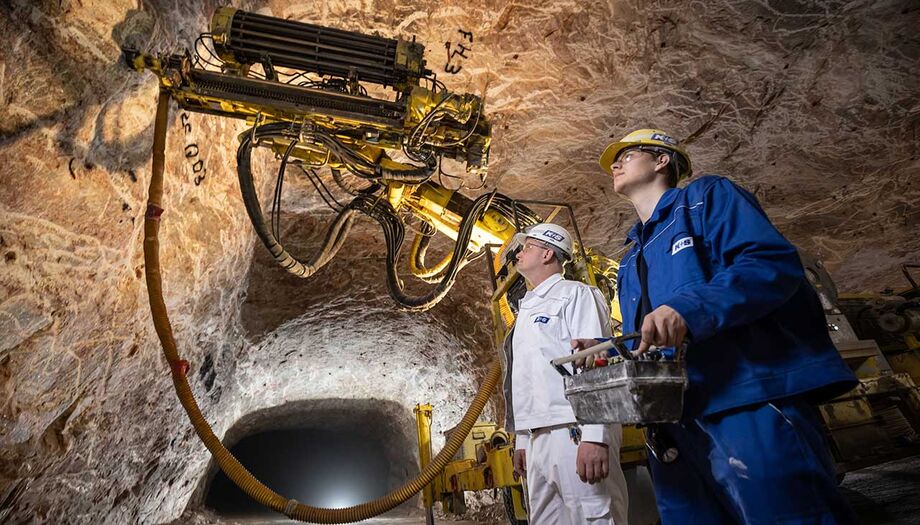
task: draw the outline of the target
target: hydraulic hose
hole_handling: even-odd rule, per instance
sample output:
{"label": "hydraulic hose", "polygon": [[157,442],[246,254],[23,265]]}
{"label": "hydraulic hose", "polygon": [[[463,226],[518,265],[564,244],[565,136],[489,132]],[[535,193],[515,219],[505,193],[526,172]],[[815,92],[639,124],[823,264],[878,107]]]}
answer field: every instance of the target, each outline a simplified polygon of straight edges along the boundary
{"label": "hydraulic hose", "polygon": [[453,254],[439,282],[427,293],[417,296],[408,295],[398,274],[396,268],[405,233],[404,223],[385,200],[372,200],[367,196],[356,197],[350,205],[356,206],[359,210],[378,221],[384,232],[387,249],[387,257],[386,264],[388,293],[406,311],[424,311],[436,304],[447,294],[454,284],[458,273],[468,261],[465,255],[475,224],[491,203],[493,194],[485,194],[475,199],[461,221]]}
{"label": "hydraulic hose", "polygon": [[[374,181],[384,179],[410,184],[420,184],[430,179],[437,165],[433,158],[429,158],[424,164],[416,166],[410,164],[408,168],[387,168],[378,163],[374,163],[344,144],[334,136],[321,130],[313,130],[307,133],[314,141],[324,146],[352,172],[358,177]],[[291,133],[291,125],[279,122],[258,126],[255,131],[256,135]]]}
{"label": "hydraulic hose", "polygon": [[[376,198],[371,201],[367,193],[361,192],[339,214],[328,230],[323,246],[314,259],[304,263],[293,257],[281,244],[265,221],[253,180],[251,166],[251,153],[253,145],[263,138],[289,135],[293,140],[291,125],[277,122],[254,127],[243,135],[237,154],[239,180],[244,203],[256,233],[278,264],[294,275],[305,278],[311,276],[334,257],[341,247],[351,228],[354,211],[360,211],[377,220],[384,231],[387,247],[387,282],[389,295],[405,310],[422,311],[429,309],[446,295],[454,284],[458,273],[469,261],[468,246],[475,224],[486,210],[494,204],[499,211],[507,213],[511,200],[494,192],[477,198],[466,212],[460,224],[454,251],[432,270],[424,270],[420,279],[435,285],[433,289],[420,296],[407,295],[397,273],[396,268],[405,233],[405,226],[390,205],[384,205]],[[326,134],[312,130],[312,137],[324,144],[343,161],[346,156],[361,157]],[[427,246],[416,244],[409,262],[423,261]],[[361,176],[351,165],[346,165],[351,171]],[[400,170],[407,173],[412,170]]]}
{"label": "hydraulic hose", "polygon": [[347,207],[340,212],[327,231],[323,246],[313,259],[305,263],[295,258],[280,244],[264,218],[253,180],[251,166],[252,134],[246,134],[242,140],[237,152],[238,174],[241,192],[245,207],[258,236],[277,263],[291,274],[304,278],[312,276],[335,256],[345,241],[352,227],[355,211]]}
{"label": "hydraulic hose", "polygon": [[435,232],[434,228],[426,223],[422,223],[422,231],[416,234],[411,249],[409,257],[410,271],[412,275],[430,284],[437,283],[441,277],[439,276],[447,267],[453,256],[453,251],[447,253],[440,262],[431,267],[426,267],[425,264],[426,253],[431,239],[431,235]]}
{"label": "hydraulic hose", "polygon": [[163,212],[162,203],[169,93],[165,90],[160,90],[154,130],[152,170],[144,228],[144,248],[145,270],[150,306],[155,328],[171,371],[174,388],[196,432],[226,475],[247,494],[260,503],[297,520],[315,523],[349,523],[364,520],[395,508],[428,485],[445,467],[459,449],[485,405],[494,391],[501,375],[499,362],[493,363],[471,405],[441,451],[418,475],[401,487],[382,497],[359,505],[340,509],[328,509],[308,506],[277,494],[254,477],[221,443],[200,411],[187,378],[189,363],[179,357],[163,296],[159,257],[159,233],[160,219]]}
{"label": "hydraulic hose", "polygon": [[345,180],[341,170],[334,168],[330,170],[334,180],[341,189],[354,197],[360,193],[372,193],[380,187],[375,182],[371,182],[369,186],[359,189],[352,188]]}

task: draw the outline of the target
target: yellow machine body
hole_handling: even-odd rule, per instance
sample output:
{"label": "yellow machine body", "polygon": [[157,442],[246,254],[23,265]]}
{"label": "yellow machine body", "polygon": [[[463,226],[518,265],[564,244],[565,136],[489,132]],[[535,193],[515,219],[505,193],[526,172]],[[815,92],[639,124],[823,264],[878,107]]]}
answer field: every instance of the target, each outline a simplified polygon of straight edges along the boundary
{"label": "yellow machine body", "polygon": [[[424,506],[430,510],[435,502],[440,502],[446,512],[462,514],[466,509],[464,492],[500,489],[504,491],[503,497],[517,520],[527,520],[522,481],[515,478],[512,459],[514,450],[513,440],[504,430],[489,422],[477,422],[469,433],[455,459],[449,463],[439,476],[423,490]],[[432,405],[428,404],[418,404],[415,409],[418,433],[419,457],[422,468],[430,461]]]}
{"label": "yellow machine body", "polygon": [[920,349],[915,343],[920,331],[920,288],[914,287],[897,294],[837,294],[835,285],[820,262],[803,256],[806,274],[821,298],[831,338],[843,358],[860,381],[857,387],[825,404],[819,406],[839,472],[845,472],[920,453]]}

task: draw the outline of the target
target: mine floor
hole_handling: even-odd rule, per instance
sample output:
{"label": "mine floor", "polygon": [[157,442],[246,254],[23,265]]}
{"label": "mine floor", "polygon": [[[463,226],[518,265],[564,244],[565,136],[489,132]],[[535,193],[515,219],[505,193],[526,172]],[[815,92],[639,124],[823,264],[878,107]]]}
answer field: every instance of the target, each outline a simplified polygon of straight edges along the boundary
{"label": "mine floor", "polygon": [[[920,499],[915,495],[920,494],[920,457],[912,457],[866,468],[849,473],[842,483],[841,488],[856,512],[860,522],[865,525],[905,525],[920,524]],[[361,523],[368,525],[425,525],[425,517],[378,517]],[[244,520],[229,520],[222,523],[246,525],[270,525],[297,523],[286,519],[249,518]],[[448,525],[484,525],[485,522],[438,519],[436,523]]]}

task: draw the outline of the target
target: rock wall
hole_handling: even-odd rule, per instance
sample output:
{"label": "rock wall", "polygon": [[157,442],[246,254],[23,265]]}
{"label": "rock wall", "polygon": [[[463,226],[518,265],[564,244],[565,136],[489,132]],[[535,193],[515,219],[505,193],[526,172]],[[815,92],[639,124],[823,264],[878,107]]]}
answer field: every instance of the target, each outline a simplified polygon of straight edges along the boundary
{"label": "rock wall", "polygon": [[[21,2],[2,8],[4,113],[0,162],[0,235],[5,264],[0,279],[0,364],[4,402],[0,413],[1,519],[12,521],[90,523],[160,522],[181,512],[195,481],[189,471],[202,470],[207,460],[177,403],[151,322],[143,273],[142,234],[157,88],[152,76],[134,74],[118,63],[120,38],[128,25],[150,46],[175,46],[187,39],[179,30],[196,19],[193,11],[173,12],[153,5],[140,12],[131,3],[100,8],[71,4]],[[234,179],[234,151],[228,147],[241,124],[194,115],[187,133],[180,114],[173,109],[169,126],[166,195],[161,255],[167,303],[183,355],[199,368],[207,355],[224,355],[238,347],[238,304],[253,247],[250,229]],[[208,176],[196,186],[192,163],[180,152],[200,140]]]}

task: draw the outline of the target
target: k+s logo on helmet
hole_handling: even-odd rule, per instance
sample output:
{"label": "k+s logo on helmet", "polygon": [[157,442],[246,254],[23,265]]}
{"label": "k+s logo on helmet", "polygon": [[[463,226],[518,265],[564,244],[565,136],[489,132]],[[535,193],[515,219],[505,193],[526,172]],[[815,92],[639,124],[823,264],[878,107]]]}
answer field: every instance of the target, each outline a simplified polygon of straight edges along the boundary
{"label": "k+s logo on helmet", "polygon": [[651,140],[655,140],[663,142],[670,145],[677,145],[678,141],[669,136],[657,133],[656,133],[651,136]]}
{"label": "k+s logo on helmet", "polygon": [[552,239],[558,242],[562,242],[564,240],[564,236],[558,233],[551,231],[547,230],[542,232],[542,235]]}

